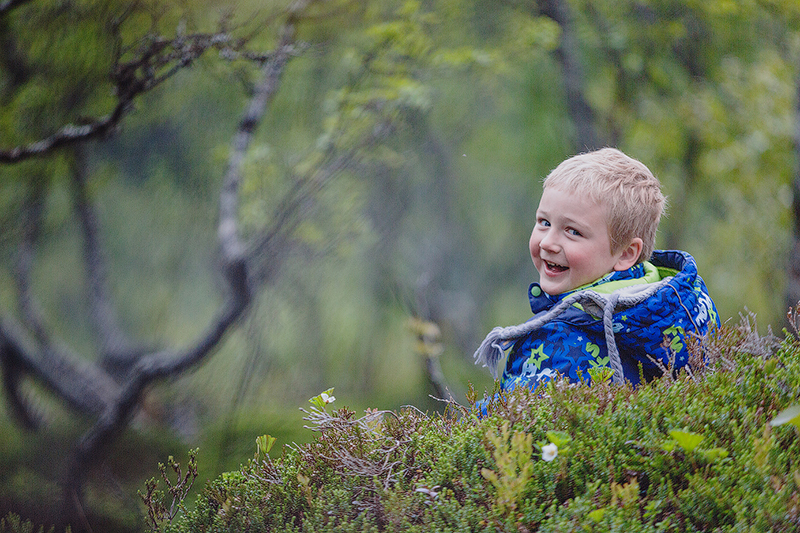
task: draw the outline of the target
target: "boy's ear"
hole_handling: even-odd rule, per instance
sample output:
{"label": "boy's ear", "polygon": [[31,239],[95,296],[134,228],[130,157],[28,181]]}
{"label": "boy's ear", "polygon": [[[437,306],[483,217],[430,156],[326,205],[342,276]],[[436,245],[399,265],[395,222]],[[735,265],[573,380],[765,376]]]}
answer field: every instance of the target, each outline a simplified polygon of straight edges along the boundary
{"label": "boy's ear", "polygon": [[641,238],[635,237],[623,250],[616,263],[614,269],[616,271],[623,271],[635,265],[639,259],[643,249],[643,241]]}

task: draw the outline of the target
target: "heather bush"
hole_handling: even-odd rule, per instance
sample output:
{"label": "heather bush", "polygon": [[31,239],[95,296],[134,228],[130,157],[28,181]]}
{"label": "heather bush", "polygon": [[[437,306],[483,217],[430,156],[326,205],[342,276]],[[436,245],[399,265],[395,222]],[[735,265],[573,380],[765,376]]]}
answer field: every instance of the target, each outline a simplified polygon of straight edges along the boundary
{"label": "heather bush", "polygon": [[[207,485],[190,509],[153,518],[153,528],[165,532],[338,532],[405,531],[414,532],[487,531],[541,532],[594,531],[654,532],[663,531],[797,531],[800,527],[800,420],[791,409],[800,397],[800,345],[796,333],[786,333],[784,340],[758,333],[750,316],[736,327],[725,326],[694,348],[691,365],[678,374],[665,367],[664,376],[638,388],[613,385],[602,370],[592,376],[592,387],[556,380],[534,392],[521,389],[509,394],[491,392],[487,416],[477,417],[474,392],[464,407],[450,402],[443,414],[426,414],[410,406],[396,411],[367,410],[361,417],[346,408],[332,409],[332,391],[313,399],[304,419],[317,436],[311,443],[284,445],[281,457],[273,459],[266,455],[272,439],[261,437],[255,456],[237,471],[226,473]],[[146,495],[152,509],[159,497],[152,483]]]}

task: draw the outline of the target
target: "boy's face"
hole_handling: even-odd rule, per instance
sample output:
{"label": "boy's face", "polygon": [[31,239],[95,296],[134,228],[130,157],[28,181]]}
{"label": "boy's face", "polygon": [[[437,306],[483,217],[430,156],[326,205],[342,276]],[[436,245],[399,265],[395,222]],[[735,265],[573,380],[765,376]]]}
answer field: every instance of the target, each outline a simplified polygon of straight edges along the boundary
{"label": "boy's face", "polygon": [[615,270],[624,270],[634,265],[638,259],[641,248],[631,250],[631,245],[612,255],[606,209],[584,194],[565,192],[548,186],[543,192],[536,215],[536,223],[529,242],[531,257],[540,277],[539,283],[544,291],[552,295],[562,294],[594,281]]}

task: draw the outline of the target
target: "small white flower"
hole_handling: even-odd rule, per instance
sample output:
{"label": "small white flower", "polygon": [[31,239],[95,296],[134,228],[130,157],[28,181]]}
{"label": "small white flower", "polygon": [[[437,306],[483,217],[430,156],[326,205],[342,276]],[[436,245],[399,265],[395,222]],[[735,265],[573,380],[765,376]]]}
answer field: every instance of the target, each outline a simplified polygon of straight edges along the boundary
{"label": "small white flower", "polygon": [[558,453],[558,449],[556,444],[551,443],[542,447],[542,457],[544,461],[549,462],[555,459]]}
{"label": "small white flower", "polygon": [[323,392],[320,396],[322,400],[326,405],[335,401],[335,397],[332,395],[328,395],[327,393]]}

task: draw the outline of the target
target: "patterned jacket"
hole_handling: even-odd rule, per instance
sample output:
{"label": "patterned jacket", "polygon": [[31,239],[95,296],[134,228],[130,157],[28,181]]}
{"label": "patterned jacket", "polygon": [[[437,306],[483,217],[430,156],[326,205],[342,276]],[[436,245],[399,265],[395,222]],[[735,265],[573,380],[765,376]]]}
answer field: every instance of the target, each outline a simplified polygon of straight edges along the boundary
{"label": "patterned jacket", "polygon": [[502,376],[502,386],[506,391],[523,384],[533,388],[559,374],[574,382],[583,381],[590,383],[589,368],[609,367],[614,371],[613,380],[620,384],[624,379],[635,385],[643,378],[647,381],[662,374],[661,367],[679,369],[688,363],[689,353],[687,341],[692,337],[705,335],[711,327],[720,325],[717,312],[691,255],[680,251],[655,251],[649,262],[641,263],[625,271],[611,273],[591,284],[561,295],[553,296],[546,294],[536,282],[529,287],[529,299],[534,316],[526,323],[508,328],[495,328],[485,339],[475,355],[476,361],[485,364],[497,378],[497,366],[505,350],[511,347]]}

